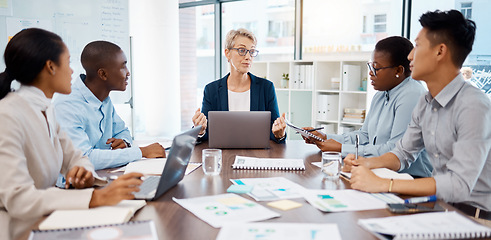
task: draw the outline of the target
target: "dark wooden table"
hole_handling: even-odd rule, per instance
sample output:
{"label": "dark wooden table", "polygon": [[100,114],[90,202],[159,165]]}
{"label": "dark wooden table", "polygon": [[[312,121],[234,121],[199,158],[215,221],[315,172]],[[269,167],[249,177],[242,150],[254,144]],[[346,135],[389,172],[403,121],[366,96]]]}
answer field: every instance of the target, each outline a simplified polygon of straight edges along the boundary
{"label": "dark wooden table", "polygon": [[[323,180],[322,175],[319,168],[310,164],[321,160],[321,153],[316,146],[306,144],[302,141],[288,141],[287,144],[278,144],[271,142],[271,149],[227,149],[222,151],[222,159],[223,163],[220,175],[216,176],[205,176],[200,167],[186,177],[175,187],[171,189],[156,201],[150,202],[136,214],[133,220],[146,220],[151,219],[155,222],[160,239],[215,239],[219,230],[212,227],[173,201],[171,197],[182,198],[189,198],[226,193],[226,189],[232,184],[229,179],[246,178],[284,177],[307,188],[316,189],[350,189],[349,182],[341,178],[337,181]],[[314,208],[303,199],[292,199],[296,201],[302,203],[302,207],[287,211],[272,209],[281,214],[282,217],[266,220],[270,222],[309,223],[337,223],[342,239],[377,239],[376,237],[364,230],[356,223],[359,218],[383,217],[393,215],[386,209],[365,211],[332,213],[324,213]],[[306,171],[278,171],[256,170],[235,170],[231,168],[236,155],[255,157],[276,158],[299,158],[304,159]],[[208,148],[207,142],[195,146],[191,162],[201,162],[201,150]],[[253,200],[246,193],[240,196]],[[102,176],[108,171],[100,171]],[[265,206],[267,202],[258,202]]]}
{"label": "dark wooden table", "polygon": [[[184,177],[181,182],[155,201],[148,202],[146,206],[137,212],[132,220],[154,220],[160,239],[215,239],[220,229],[215,229],[173,201],[171,197],[182,198],[189,198],[220,194],[226,193],[226,189],[232,184],[229,179],[246,178],[283,177],[310,189],[350,189],[350,183],[342,178],[336,181],[323,180],[322,175],[319,168],[310,164],[321,160],[321,153],[316,146],[306,144],[302,141],[289,141],[285,144],[278,144],[271,142],[271,149],[227,149],[222,151],[222,159],[223,163],[221,173],[217,176],[205,176],[201,168]],[[302,198],[293,200],[302,203],[302,207],[286,211],[272,209],[281,214],[281,217],[265,221],[272,222],[305,223],[337,223],[342,239],[377,239],[374,235],[362,229],[357,223],[358,219],[365,218],[393,216],[388,210],[384,209],[364,211],[332,213],[323,213],[312,206]],[[304,159],[306,171],[237,170],[231,168],[236,155],[255,157],[276,158],[299,158]],[[196,145],[190,162],[201,162],[201,150],[208,148],[208,142]],[[108,176],[115,173],[110,173],[106,170],[98,170],[99,175]],[[453,206],[437,201],[444,207],[454,211]],[[243,197],[254,200],[247,195],[242,194]],[[258,202],[267,207],[266,202]]]}

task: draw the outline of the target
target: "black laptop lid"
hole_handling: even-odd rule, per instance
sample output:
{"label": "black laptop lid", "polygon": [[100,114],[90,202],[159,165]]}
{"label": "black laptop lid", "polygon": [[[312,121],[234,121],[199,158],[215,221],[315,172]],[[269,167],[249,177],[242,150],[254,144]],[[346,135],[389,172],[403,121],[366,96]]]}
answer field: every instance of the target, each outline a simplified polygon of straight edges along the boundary
{"label": "black laptop lid", "polygon": [[157,199],[159,197],[182,180],[185,174],[186,169],[190,160],[196,141],[198,135],[201,129],[201,125],[178,135],[174,138],[163,172],[161,176],[158,188],[156,193],[153,199]]}

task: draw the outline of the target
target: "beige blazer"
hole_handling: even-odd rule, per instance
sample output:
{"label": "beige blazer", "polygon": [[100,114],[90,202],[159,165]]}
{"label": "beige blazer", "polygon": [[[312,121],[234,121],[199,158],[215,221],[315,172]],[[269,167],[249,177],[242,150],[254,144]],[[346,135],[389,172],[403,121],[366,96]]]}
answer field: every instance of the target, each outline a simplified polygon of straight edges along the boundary
{"label": "beige blazer", "polygon": [[94,168],[87,157],[83,157],[81,152],[75,149],[71,141],[56,122],[51,132],[52,138],[50,139],[46,120],[41,112],[36,112],[27,101],[16,93],[10,93],[0,101],[0,239],[16,239],[25,232],[41,217],[48,214],[57,209],[87,209],[94,189],[74,190],[65,190],[54,187],[59,173],[64,174],[74,166],[82,166],[92,172]]}

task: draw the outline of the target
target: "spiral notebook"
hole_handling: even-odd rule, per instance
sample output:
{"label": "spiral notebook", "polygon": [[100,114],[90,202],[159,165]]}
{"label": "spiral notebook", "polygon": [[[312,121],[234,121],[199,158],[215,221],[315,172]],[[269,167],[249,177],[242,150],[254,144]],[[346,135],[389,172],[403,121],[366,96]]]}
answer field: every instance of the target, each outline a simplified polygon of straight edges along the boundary
{"label": "spiral notebook", "polygon": [[233,169],[239,169],[262,170],[305,170],[305,166],[303,160],[304,159],[292,159],[270,158],[260,158],[240,156],[236,156],[234,164],[232,166]]}
{"label": "spiral notebook", "polygon": [[491,228],[478,224],[467,217],[452,211],[453,212],[423,213],[381,218],[361,219],[357,222],[360,226],[376,235],[380,239],[466,239],[491,237]]}
{"label": "spiral notebook", "polygon": [[285,117],[285,122],[287,126],[293,129],[298,133],[307,138],[312,138],[318,141],[324,142],[324,139],[321,138],[315,135],[308,131],[294,125],[287,119]]}
{"label": "spiral notebook", "polygon": [[154,222],[150,220],[151,221],[140,221],[128,222],[120,224],[112,224],[95,226],[74,228],[70,228],[51,230],[33,230],[29,236],[29,240],[36,240],[67,239],[74,240],[97,239],[129,239],[152,240],[158,240],[158,238]]}
{"label": "spiral notebook", "polygon": [[52,213],[39,225],[39,229],[44,230],[71,228],[80,227],[97,226],[109,224],[115,224],[127,222],[139,209],[146,205],[145,200],[124,200],[113,206],[105,206],[87,209],[69,210],[57,210]]}

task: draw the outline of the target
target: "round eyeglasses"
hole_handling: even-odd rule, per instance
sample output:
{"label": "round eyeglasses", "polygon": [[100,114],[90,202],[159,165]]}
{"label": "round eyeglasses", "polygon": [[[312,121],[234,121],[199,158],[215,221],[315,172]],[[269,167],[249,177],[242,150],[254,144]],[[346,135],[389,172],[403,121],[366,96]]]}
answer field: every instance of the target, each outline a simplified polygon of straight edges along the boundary
{"label": "round eyeglasses", "polygon": [[371,62],[367,62],[367,65],[370,71],[373,72],[373,73],[375,77],[377,76],[376,72],[383,69],[392,68],[397,67],[397,65],[396,65],[385,67],[376,68],[372,65],[375,63]]}
{"label": "round eyeglasses", "polygon": [[258,55],[259,51],[254,49],[247,50],[246,48],[229,48],[232,49],[237,50],[237,51],[240,56],[245,56],[249,51],[250,56],[252,57],[256,57]]}

